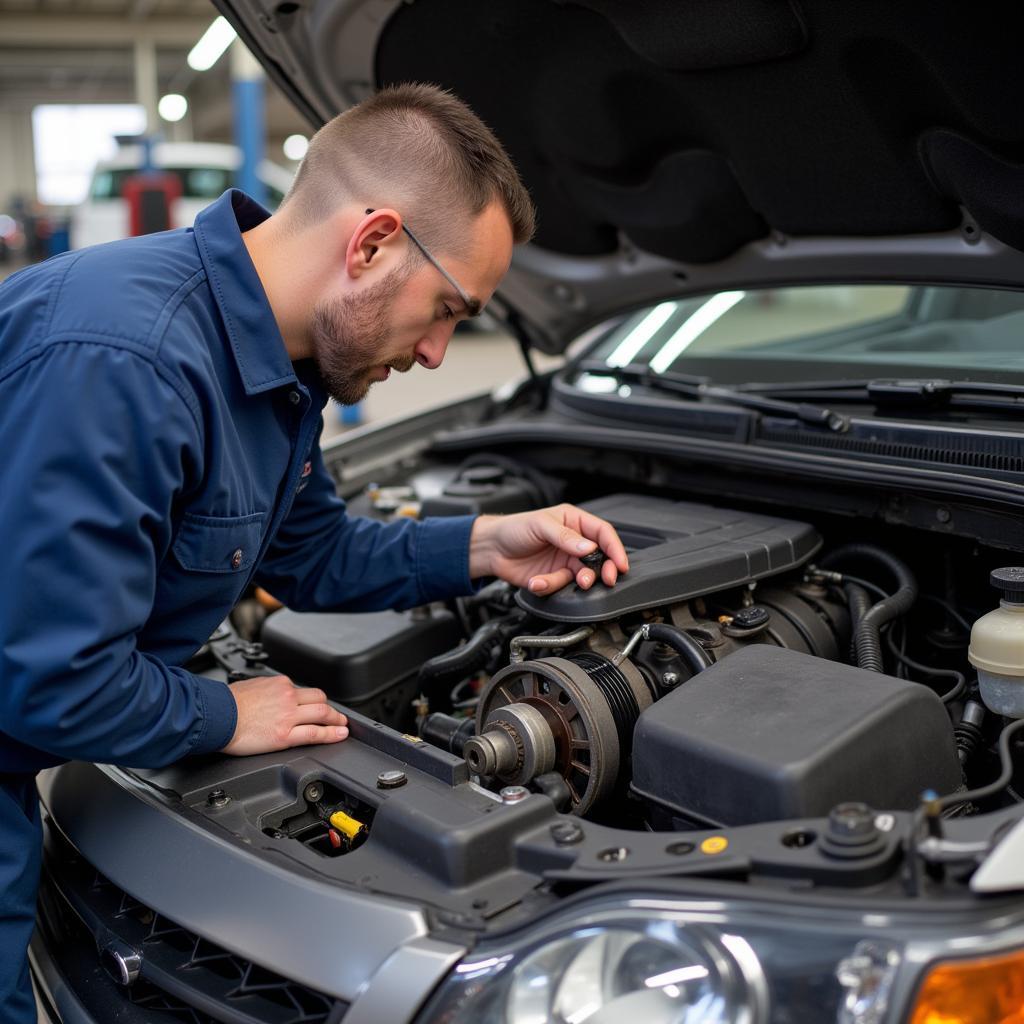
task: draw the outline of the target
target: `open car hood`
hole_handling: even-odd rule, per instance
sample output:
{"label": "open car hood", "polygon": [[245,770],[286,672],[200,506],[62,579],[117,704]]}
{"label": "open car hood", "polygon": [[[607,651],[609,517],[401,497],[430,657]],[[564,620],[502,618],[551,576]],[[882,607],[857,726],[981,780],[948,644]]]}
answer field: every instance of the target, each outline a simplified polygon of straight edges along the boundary
{"label": "open car hood", "polygon": [[383,85],[414,80],[441,84],[468,101],[506,144],[539,208],[536,240],[520,249],[493,305],[499,314],[515,315],[532,344],[543,351],[558,352],[587,327],[633,307],[692,292],[783,283],[890,281],[1021,286],[1024,281],[1024,63],[1020,56],[1024,8],[987,9],[941,0],[925,5],[872,0],[850,5],[823,0],[214,0],[263,64],[315,127]]}

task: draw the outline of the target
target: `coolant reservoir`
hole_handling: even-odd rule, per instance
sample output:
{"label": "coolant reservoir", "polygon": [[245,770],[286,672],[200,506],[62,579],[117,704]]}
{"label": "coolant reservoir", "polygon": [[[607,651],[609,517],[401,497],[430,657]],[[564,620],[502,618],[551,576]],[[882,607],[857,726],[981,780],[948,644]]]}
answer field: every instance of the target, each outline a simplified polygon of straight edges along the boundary
{"label": "coolant reservoir", "polygon": [[995,713],[1012,718],[1024,718],[1024,567],[1008,567],[995,570],[991,575],[991,582],[1001,593],[1000,607],[983,616],[973,624],[968,655],[970,663],[977,669],[981,697],[986,706]]}

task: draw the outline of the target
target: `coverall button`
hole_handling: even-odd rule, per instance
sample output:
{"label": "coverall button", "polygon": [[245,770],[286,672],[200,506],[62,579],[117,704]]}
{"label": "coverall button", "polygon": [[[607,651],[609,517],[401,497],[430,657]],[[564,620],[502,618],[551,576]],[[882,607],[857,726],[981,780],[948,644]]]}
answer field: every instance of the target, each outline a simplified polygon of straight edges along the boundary
{"label": "coverall button", "polygon": [[239,548],[233,554],[231,560],[231,565],[233,569],[238,569],[242,563],[243,555],[243,550]]}
{"label": "coverall button", "polygon": [[288,393],[288,398],[289,402],[293,405],[298,405],[301,401],[301,396],[299,392],[295,390],[293,390]]}

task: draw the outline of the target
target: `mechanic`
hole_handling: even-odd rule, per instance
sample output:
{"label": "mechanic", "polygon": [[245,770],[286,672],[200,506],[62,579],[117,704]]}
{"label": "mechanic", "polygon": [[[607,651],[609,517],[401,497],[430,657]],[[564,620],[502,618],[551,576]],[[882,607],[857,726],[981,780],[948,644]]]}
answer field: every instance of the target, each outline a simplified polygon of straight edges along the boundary
{"label": "mechanic", "polygon": [[599,570],[607,586],[628,568],[625,552],[611,525],[569,505],[522,514],[383,523],[348,516],[323,462],[318,443],[326,397],[353,404],[393,370],[440,366],[456,322],[479,313],[509,267],[513,245],[532,236],[533,207],[516,171],[494,136],[463,103],[434,87],[410,85],[386,89],[318,131],[288,196],[273,217],[241,192],[229,191],[197,217],[195,228],[136,238],[67,254],[16,274],[0,288],[0,531],[4,585],[0,600],[0,1019],[9,1024],[36,1024],[26,957],[40,868],[40,818],[34,773],[71,758],[149,768],[210,751],[244,755],[345,739],[346,721],[320,690],[296,687],[284,676],[223,684],[182,669],[251,583],[262,585],[293,610],[367,610],[410,607],[471,592],[474,580],[494,575],[539,593],[595,584],[595,573],[578,560],[599,546],[609,558]]}

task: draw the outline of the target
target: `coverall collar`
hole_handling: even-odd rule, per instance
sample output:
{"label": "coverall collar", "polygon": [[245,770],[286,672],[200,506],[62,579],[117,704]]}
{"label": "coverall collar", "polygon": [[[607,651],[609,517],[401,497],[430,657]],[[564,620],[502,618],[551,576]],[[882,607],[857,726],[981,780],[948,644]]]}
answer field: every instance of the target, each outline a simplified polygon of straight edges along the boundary
{"label": "coverall collar", "polygon": [[246,393],[252,395],[297,382],[297,378],[265,292],[242,238],[242,233],[268,219],[271,214],[239,189],[230,189],[196,217],[194,230],[200,256],[204,265],[214,298],[222,318]]}

